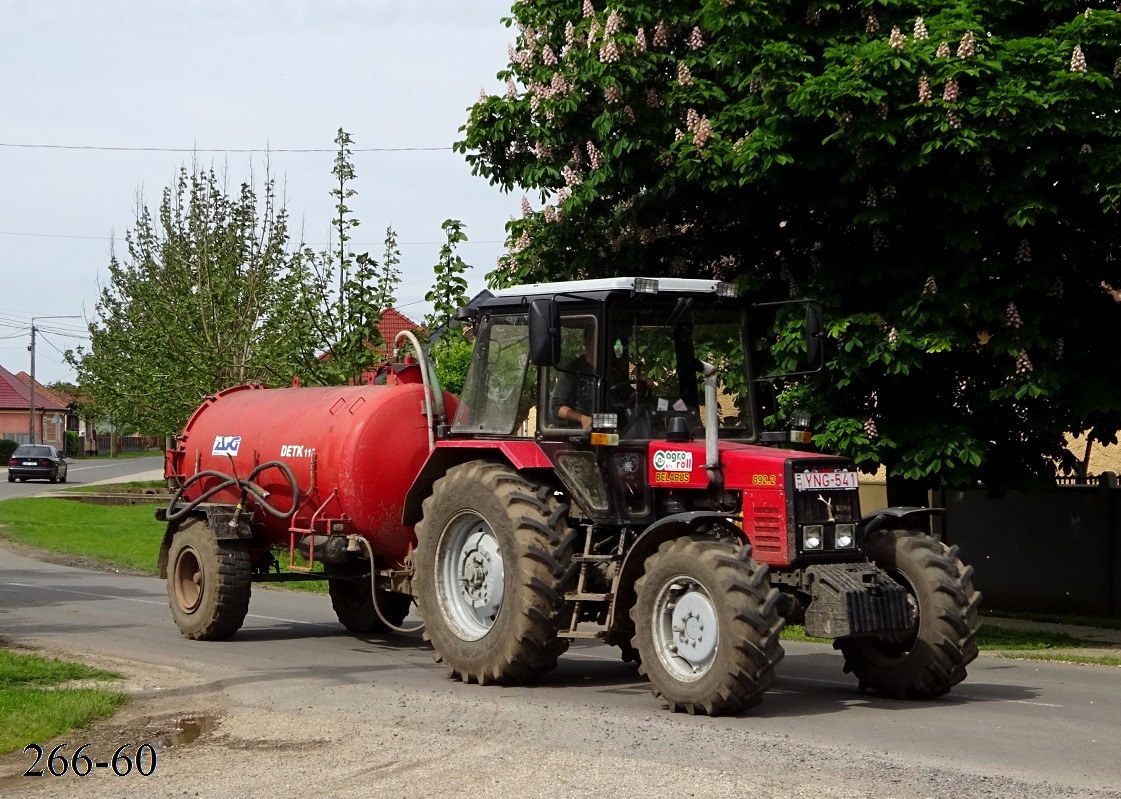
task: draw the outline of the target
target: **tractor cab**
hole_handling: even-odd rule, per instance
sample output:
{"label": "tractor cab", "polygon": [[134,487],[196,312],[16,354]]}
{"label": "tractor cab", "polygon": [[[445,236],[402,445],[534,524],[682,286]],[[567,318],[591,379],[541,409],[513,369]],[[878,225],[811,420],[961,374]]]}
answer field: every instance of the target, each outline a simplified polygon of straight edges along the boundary
{"label": "tractor cab", "polygon": [[[710,280],[614,278],[598,280],[519,286],[480,299],[463,314],[474,321],[476,341],[459,408],[450,428],[450,439],[500,439],[530,441],[543,452],[587,517],[602,523],[642,525],[683,510],[738,511],[740,494],[728,492],[720,453],[727,443],[752,444],[774,437],[761,431],[758,390],[748,344],[749,304],[739,297],[734,285]],[[820,330],[820,314],[809,314],[811,340]]]}
{"label": "tractor cab", "polygon": [[502,290],[466,310],[475,314],[476,347],[463,392],[464,403],[453,422],[452,434],[482,436],[518,436],[569,441],[590,438],[591,431],[616,434],[623,440],[644,440],[672,435],[683,439],[703,438],[704,363],[717,369],[719,438],[754,442],[758,430],[757,405],[745,337],[747,327],[746,304],[736,296],[734,286],[707,280],[622,278],[551,284],[537,284]]}

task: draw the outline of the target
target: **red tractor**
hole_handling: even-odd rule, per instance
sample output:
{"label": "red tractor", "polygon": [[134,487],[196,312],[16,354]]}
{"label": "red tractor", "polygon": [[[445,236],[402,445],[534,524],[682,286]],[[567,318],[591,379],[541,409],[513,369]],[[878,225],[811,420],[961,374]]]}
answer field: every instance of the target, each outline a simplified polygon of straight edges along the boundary
{"label": "red tractor", "polygon": [[[976,652],[979,594],[957,552],[924,532],[929,508],[893,508],[860,515],[857,470],[850,459],[808,452],[805,428],[764,432],[747,331],[753,309],[730,285],[708,280],[616,278],[514,287],[478,298],[460,314],[475,330],[474,352],[460,401],[434,387],[426,363],[386,371],[382,385],[329,389],[228,390],[200,407],[168,457],[168,476],[180,489],[163,516],[168,522],[160,560],[177,624],[191,638],[223,638],[235,633],[246,613],[250,581],[301,577],[274,569],[277,548],[323,564],[338,618],[354,632],[398,630],[414,600],[438,658],[458,680],[482,683],[528,682],[550,671],[574,638],[596,638],[621,648],[672,710],[733,715],[757,703],[774,678],[784,623],[802,623],[810,636],[833,639],[862,687],[900,698],[938,697],[963,679]],[[821,364],[821,313],[810,303],[806,319],[809,361]]]}

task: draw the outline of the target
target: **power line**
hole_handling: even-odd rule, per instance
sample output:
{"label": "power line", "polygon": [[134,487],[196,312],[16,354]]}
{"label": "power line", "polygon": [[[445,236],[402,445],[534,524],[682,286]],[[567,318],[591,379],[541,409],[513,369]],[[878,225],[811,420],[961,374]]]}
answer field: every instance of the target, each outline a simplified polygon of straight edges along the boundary
{"label": "power line", "polygon": [[112,241],[112,237],[63,234],[36,233],[28,232],[0,231],[0,235],[18,236],[25,237],[50,238],[79,239],[91,240]]}
{"label": "power line", "polygon": [[88,332],[84,332],[69,331],[57,329],[47,328],[37,325],[36,329],[38,333],[46,332],[63,337],[72,338],[88,338],[89,336]]}
{"label": "power line", "polygon": [[[64,324],[54,324],[48,323],[44,325],[37,325],[35,329],[58,335],[70,337],[86,337],[88,333],[86,327],[70,327]],[[17,319],[0,315],[0,327],[13,328],[30,333],[30,321]]]}
{"label": "power line", "polygon": [[[0,147],[6,148],[122,152],[160,152],[183,153],[338,153],[337,148],[192,148],[115,146],[80,145],[15,143],[0,143]],[[440,147],[385,147],[351,148],[351,152],[357,153],[366,152],[415,152],[452,151],[452,146]]]}
{"label": "power line", "polygon": [[[121,241],[121,237],[95,236],[68,234],[42,233],[11,231],[0,230],[0,235],[27,237],[72,239],[106,241]],[[443,245],[447,241],[409,241],[405,242],[398,242],[398,246],[422,246]],[[503,244],[502,240],[468,240],[458,243],[463,245],[480,244]],[[350,242],[352,247],[361,246],[383,246],[385,241],[370,241],[368,242]],[[335,242],[314,241],[300,243],[300,246],[334,246]]]}
{"label": "power line", "polygon": [[65,361],[65,353],[61,350],[43,334],[42,328],[37,328],[38,331],[42,339],[48,343],[55,351],[62,355]]}

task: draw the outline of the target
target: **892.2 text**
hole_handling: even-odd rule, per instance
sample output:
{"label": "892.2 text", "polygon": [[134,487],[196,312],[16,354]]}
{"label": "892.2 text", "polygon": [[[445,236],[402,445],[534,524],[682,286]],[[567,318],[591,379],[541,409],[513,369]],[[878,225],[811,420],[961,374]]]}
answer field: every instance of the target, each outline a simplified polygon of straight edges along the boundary
{"label": "892.2 text", "polygon": [[[25,747],[24,752],[36,752],[36,759],[23,776],[40,777],[50,774],[59,778],[70,772],[79,777],[86,777],[96,770],[109,771],[117,776],[127,776],[134,771],[141,776],[149,776],[156,771],[158,760],[157,751],[151,743],[143,743],[137,747],[134,757],[129,757],[127,750],[133,746],[130,742],[119,747],[110,759],[102,760],[95,760],[83,752],[91,743],[82,744],[74,751],[72,756],[68,758],[63,751],[69,744],[63,742],[46,754],[42,746],[33,742]],[[46,771],[40,766],[46,764]]]}

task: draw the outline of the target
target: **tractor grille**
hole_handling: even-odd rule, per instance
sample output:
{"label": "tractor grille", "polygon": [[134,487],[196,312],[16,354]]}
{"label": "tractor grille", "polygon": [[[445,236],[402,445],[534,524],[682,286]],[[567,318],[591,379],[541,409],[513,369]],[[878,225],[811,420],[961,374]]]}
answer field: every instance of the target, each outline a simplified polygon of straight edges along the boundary
{"label": "tractor grille", "polygon": [[786,529],[783,508],[773,505],[753,504],[752,513],[754,521],[752,539],[753,545],[757,548],[776,551],[785,551],[786,539]]}
{"label": "tractor grille", "polygon": [[[795,493],[795,516],[797,524],[825,524],[831,522],[859,522],[859,493],[856,489],[844,491],[800,491]],[[829,519],[831,509],[833,518]]]}

